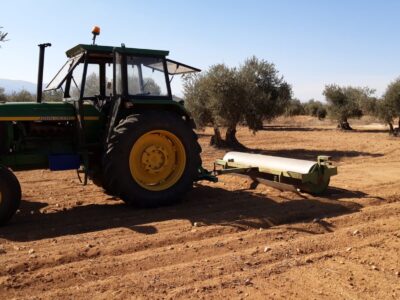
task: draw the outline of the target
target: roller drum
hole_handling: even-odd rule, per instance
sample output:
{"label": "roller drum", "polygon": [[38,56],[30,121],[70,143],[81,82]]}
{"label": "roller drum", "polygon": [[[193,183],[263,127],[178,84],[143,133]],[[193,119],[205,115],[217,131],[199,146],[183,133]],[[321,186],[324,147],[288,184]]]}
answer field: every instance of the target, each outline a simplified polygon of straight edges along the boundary
{"label": "roller drum", "polygon": [[251,167],[255,167],[268,169],[279,170],[289,172],[294,172],[302,174],[308,174],[317,163],[313,161],[295,159],[280,157],[257,154],[251,154],[240,152],[227,152],[222,160],[227,161],[232,161],[235,163]]}

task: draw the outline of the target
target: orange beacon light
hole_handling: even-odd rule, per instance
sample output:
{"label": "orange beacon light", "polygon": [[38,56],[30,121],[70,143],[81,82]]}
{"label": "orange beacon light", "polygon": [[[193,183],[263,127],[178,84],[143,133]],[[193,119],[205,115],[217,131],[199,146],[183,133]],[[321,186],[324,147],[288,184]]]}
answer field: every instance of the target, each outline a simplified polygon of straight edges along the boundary
{"label": "orange beacon light", "polygon": [[93,39],[92,38],[93,42],[93,45],[95,45],[95,41],[97,36],[100,35],[100,27],[96,26],[95,25],[92,29]]}

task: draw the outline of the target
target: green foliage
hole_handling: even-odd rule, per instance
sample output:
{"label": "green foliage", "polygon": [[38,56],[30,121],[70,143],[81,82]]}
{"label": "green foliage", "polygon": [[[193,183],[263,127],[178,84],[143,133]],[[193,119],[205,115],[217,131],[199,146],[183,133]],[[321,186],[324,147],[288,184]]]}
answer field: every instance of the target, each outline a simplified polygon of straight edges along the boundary
{"label": "green foliage", "polygon": [[4,88],[0,87],[0,102],[4,102],[7,101],[7,96],[6,96]]}
{"label": "green foliage", "polygon": [[338,127],[347,130],[352,129],[349,124],[348,121],[349,118],[358,118],[362,117],[363,113],[362,109],[363,105],[367,100],[372,95],[374,91],[366,87],[365,88],[355,87],[347,86],[349,87],[341,87],[337,85],[333,84],[331,85],[326,85],[323,93],[325,96],[328,103],[328,111],[330,116],[338,121]]}
{"label": "green foliage", "polygon": [[160,87],[153,78],[143,78],[143,87],[141,88],[139,77],[134,75],[128,75],[128,89],[129,93],[133,95],[138,94],[159,95],[161,94],[161,89]]}
{"label": "green foliage", "polygon": [[320,120],[321,120],[325,119],[327,115],[327,111],[325,107],[323,106],[321,107],[319,107],[316,112],[316,117]]}
{"label": "green foliage", "polygon": [[234,68],[230,68],[223,64],[212,65],[206,73],[198,75],[186,76],[184,83],[184,96],[186,100],[188,110],[192,113],[197,125],[201,128],[207,125],[212,125],[215,130],[215,134],[211,142],[219,147],[223,145],[219,132],[219,127],[227,127],[235,130],[237,124],[244,118],[243,113],[245,109],[245,99],[241,99],[244,92],[239,80],[238,72]]}
{"label": "green foliage", "polygon": [[160,87],[153,78],[144,78],[144,93],[147,93],[153,95],[161,95],[161,89]]}
{"label": "green foliage", "polygon": [[383,98],[377,101],[377,103],[376,116],[382,121],[387,124],[393,124],[394,118],[397,116],[396,111],[392,104],[391,104],[387,99]]}
{"label": "green foliage", "polygon": [[62,90],[50,90],[52,91],[47,91],[43,92],[43,102],[61,102],[63,99],[63,94]]}
{"label": "green foliage", "polygon": [[255,132],[257,130],[262,128],[263,120],[270,121],[276,117],[283,114],[291,98],[292,94],[291,86],[283,80],[283,77],[278,75],[278,71],[275,67],[275,65],[264,60],[260,60],[254,56],[245,61],[244,65],[239,69],[240,83],[244,92],[243,96],[245,104],[244,116],[247,126]]}
{"label": "green foliage", "polygon": [[210,102],[211,102],[207,86],[207,82],[206,73],[199,74],[194,74],[183,76],[184,82],[183,88],[186,108],[191,112],[195,120],[196,124],[199,129],[204,129],[205,126],[210,125],[216,123],[213,118],[213,113],[208,107]]}
{"label": "green foliage", "polygon": [[14,92],[9,95],[5,94],[5,89],[0,87],[0,101],[5,102],[31,102],[36,101],[36,96],[28,91],[26,90],[22,90],[19,92]]}
{"label": "green foliage", "polygon": [[240,84],[238,75],[235,69],[229,68],[223,64],[211,66],[205,79],[210,100],[208,104],[208,108],[212,113],[214,122],[218,125],[228,127],[236,124],[242,119],[242,112],[245,107],[245,101],[242,101],[242,96],[244,93],[243,88]]}
{"label": "green foliage", "polygon": [[394,134],[393,124],[395,118],[399,117],[399,128],[400,126],[400,77],[393,82],[389,84],[382,99],[377,102],[377,116],[384,122],[389,125],[390,129],[390,133]]}
{"label": "green foliage", "polygon": [[320,120],[324,120],[327,115],[327,113],[326,104],[325,106],[322,102],[314,100],[315,99],[310,99],[308,102],[304,103],[304,109],[306,114],[311,116],[316,117]]}
{"label": "green foliage", "polygon": [[297,99],[292,99],[290,100],[289,100],[288,104],[285,109],[284,115],[289,117],[291,116],[304,115],[306,114],[304,105]]}
{"label": "green foliage", "polygon": [[399,116],[400,114],[400,78],[398,79],[397,79],[393,82],[389,84],[383,97],[384,99],[391,108],[396,112],[397,116]]}
{"label": "green foliage", "polygon": [[84,95],[86,97],[91,97],[95,95],[99,95],[100,93],[100,80],[98,75],[94,72],[93,72],[89,74],[88,74],[86,78],[85,84]]}
{"label": "green foliage", "polygon": [[[218,146],[224,144],[231,146],[238,144],[235,134],[237,124],[242,123],[255,132],[262,127],[264,119],[268,121],[283,113],[285,108],[291,97],[291,87],[279,77],[274,65],[251,56],[240,68],[230,68],[223,64],[212,65],[208,71],[201,74],[185,76],[184,81],[184,95],[188,109],[192,114],[199,128],[209,125],[214,127],[215,134],[212,140]],[[224,143],[219,138],[219,127],[226,127],[227,129]]]}
{"label": "green foliage", "polygon": [[366,97],[368,98],[364,98],[364,99],[361,103],[361,108],[363,112],[363,114],[372,116],[376,116],[378,113],[378,99],[375,97]]}
{"label": "green foliage", "polygon": [[36,96],[28,91],[26,90],[22,90],[19,92],[14,92],[11,94],[7,96],[7,101],[12,102],[35,102],[36,100]]}

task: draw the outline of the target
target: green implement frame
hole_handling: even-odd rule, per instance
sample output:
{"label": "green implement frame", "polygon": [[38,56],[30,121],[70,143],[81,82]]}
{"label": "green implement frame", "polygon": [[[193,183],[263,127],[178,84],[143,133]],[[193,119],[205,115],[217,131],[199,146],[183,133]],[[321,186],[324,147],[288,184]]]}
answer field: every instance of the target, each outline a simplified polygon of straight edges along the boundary
{"label": "green implement frame", "polygon": [[245,165],[229,160],[220,159],[215,161],[213,175],[225,175],[229,174],[234,175],[250,177],[253,181],[283,190],[302,191],[308,192],[314,194],[319,194],[325,192],[330,182],[330,177],[337,174],[337,168],[333,166],[329,156],[318,156],[317,161],[307,174],[290,171]]}

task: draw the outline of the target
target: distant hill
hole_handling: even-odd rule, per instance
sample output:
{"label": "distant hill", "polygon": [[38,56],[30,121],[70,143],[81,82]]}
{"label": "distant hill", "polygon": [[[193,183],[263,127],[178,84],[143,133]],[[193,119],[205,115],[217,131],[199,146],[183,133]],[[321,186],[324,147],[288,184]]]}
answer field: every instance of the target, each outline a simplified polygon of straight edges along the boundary
{"label": "distant hill", "polygon": [[28,82],[29,81],[16,80],[4,79],[0,79],[0,87],[4,88],[6,94],[10,94],[15,91],[16,92],[18,92],[24,89],[30,92],[31,93],[36,94],[36,83]]}

